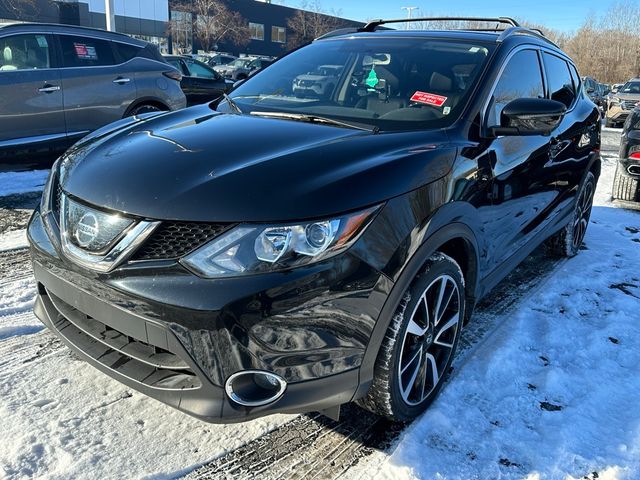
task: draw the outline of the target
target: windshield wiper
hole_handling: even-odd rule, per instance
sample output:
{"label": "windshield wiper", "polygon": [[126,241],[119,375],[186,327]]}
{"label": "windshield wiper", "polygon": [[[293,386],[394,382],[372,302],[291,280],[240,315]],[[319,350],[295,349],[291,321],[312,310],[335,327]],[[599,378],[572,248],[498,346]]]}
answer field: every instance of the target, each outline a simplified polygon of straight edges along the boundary
{"label": "windshield wiper", "polygon": [[275,112],[253,111],[252,110],[251,115],[276,118],[288,119],[312,123],[318,123],[343,127],[344,128],[348,128],[362,130],[371,132],[375,134],[379,133],[379,127],[375,126],[368,126],[346,122],[330,118],[318,116],[310,114],[305,114],[282,112]]}
{"label": "windshield wiper", "polygon": [[222,97],[227,103],[232,110],[237,114],[243,114],[243,112],[236,102],[230,97],[229,97],[227,93],[222,93]]}

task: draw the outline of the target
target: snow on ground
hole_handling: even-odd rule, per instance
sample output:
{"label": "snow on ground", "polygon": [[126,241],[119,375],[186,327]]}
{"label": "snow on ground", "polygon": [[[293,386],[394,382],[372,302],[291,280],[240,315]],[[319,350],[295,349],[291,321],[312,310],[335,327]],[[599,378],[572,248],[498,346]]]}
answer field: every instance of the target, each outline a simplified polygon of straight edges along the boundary
{"label": "snow on ground", "polygon": [[38,191],[42,190],[48,176],[49,170],[32,170],[34,171],[16,172],[4,172],[0,173],[0,196],[5,196],[15,194]]}
{"label": "snow on ground", "polygon": [[25,230],[15,230],[0,234],[0,252],[14,250],[20,248],[24,248],[28,246],[26,232]]}
{"label": "snow on ground", "polygon": [[640,377],[637,372],[640,361],[640,213],[617,208],[609,200],[614,163],[610,154],[605,160],[584,249],[578,256],[563,263],[550,278],[491,334],[490,338],[471,352],[430,409],[407,429],[372,476],[392,479],[549,478],[558,479],[589,478],[640,479]]}

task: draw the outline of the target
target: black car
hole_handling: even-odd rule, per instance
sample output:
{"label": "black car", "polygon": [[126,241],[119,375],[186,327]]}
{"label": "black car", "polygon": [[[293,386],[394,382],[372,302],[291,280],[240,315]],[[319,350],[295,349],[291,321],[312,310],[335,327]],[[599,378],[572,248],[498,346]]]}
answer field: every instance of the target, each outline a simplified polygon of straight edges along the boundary
{"label": "black car", "polygon": [[182,74],[180,85],[187,98],[187,105],[190,106],[213,100],[232,89],[234,81],[226,80],[209,66],[197,60],[188,57],[176,56],[164,56],[165,60]]}
{"label": "black car", "polygon": [[[336,418],[341,404],[356,401],[367,409],[396,420],[409,420],[421,413],[437,394],[448,372],[463,326],[471,320],[474,305],[545,240],[551,253],[564,256],[577,255],[587,227],[600,166],[600,117],[598,109],[585,95],[574,63],[553,42],[505,17],[507,29],[494,32],[381,30],[382,20],[353,31],[331,34],[287,55],[236,88],[228,99],[176,112],[134,118],[94,133],[62,156],[50,175],[39,210],[32,217],[28,231],[37,286],[36,315],[82,358],[119,381],[190,414],[214,422],[240,421],[276,412],[321,411]],[[292,92],[295,78],[328,63],[343,66],[332,92],[322,97]]]}
{"label": "black car", "polygon": [[624,124],[621,139],[621,144],[619,152],[619,159],[617,165],[613,183],[612,198],[619,200],[640,202],[640,102],[638,105],[628,116]]}

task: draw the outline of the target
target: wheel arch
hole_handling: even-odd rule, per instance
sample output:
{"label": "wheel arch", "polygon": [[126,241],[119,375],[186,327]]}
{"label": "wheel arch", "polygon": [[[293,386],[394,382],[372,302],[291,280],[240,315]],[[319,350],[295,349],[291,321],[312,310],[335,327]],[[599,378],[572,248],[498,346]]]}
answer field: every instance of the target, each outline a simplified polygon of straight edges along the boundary
{"label": "wheel arch", "polygon": [[405,265],[390,292],[378,318],[365,351],[360,369],[359,386],[354,396],[353,400],[365,396],[373,380],[375,363],[387,330],[391,322],[394,313],[401,301],[406,290],[432,254],[439,251],[451,257],[459,264],[465,279],[465,292],[467,308],[465,315],[465,324],[469,320],[478,295],[480,291],[480,277],[479,252],[475,234],[470,226],[460,221],[454,221],[443,226],[428,235]]}
{"label": "wheel arch", "polygon": [[155,97],[142,97],[137,99],[128,106],[124,113],[123,118],[130,116],[130,112],[136,108],[142,105],[151,105],[155,106],[159,108],[163,111],[169,111],[171,110],[169,106],[161,100]]}

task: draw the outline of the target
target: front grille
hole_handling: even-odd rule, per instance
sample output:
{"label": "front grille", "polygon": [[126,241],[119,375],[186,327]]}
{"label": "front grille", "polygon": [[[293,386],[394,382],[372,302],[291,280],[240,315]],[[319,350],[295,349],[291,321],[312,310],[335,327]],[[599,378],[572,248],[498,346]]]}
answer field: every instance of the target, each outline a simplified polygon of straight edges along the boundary
{"label": "front grille", "polygon": [[227,224],[217,224],[186,222],[163,222],[152,234],[149,238],[133,256],[131,260],[158,260],[177,259],[191,252],[222,233],[231,226]]}
{"label": "front grille", "polygon": [[181,357],[166,349],[129,336],[81,312],[47,290],[47,295],[43,297],[45,302],[50,302],[60,315],[52,319],[55,329],[63,336],[86,354],[110,369],[138,382],[157,389],[181,391],[200,388],[202,383],[195,373]]}

